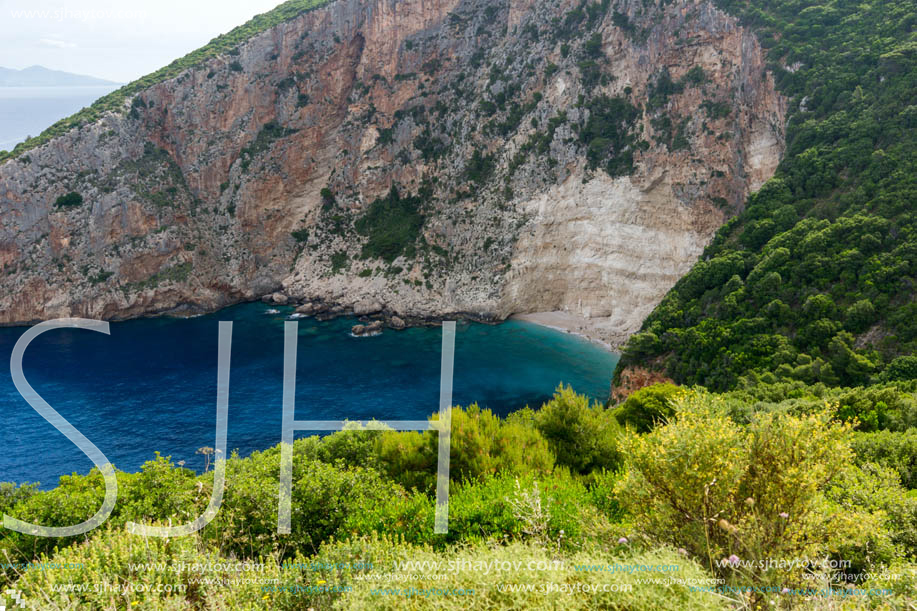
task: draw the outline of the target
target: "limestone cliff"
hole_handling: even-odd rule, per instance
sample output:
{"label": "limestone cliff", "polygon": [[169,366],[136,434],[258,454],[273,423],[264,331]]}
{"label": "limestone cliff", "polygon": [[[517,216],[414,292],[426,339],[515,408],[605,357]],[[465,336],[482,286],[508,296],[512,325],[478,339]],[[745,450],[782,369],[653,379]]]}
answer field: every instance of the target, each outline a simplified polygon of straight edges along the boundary
{"label": "limestone cliff", "polygon": [[598,336],[617,342],[626,337],[697,258],[715,231],[774,170],[783,150],[784,108],[754,36],[708,2],[473,0],[338,0],[260,33],[236,48],[144,90],[120,108],[0,165],[0,323],[18,323],[65,316],[117,319],[156,313],[205,311],[279,290],[298,300],[319,299],[347,306],[368,301],[381,303],[392,313],[415,318],[460,313],[496,320],[517,312],[564,310],[592,319]]}

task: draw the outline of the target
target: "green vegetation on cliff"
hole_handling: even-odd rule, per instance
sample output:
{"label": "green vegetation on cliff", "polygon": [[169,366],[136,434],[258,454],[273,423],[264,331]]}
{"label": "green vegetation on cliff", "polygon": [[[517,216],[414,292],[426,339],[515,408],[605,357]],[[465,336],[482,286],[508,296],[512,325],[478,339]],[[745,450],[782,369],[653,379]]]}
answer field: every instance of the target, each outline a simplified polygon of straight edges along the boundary
{"label": "green vegetation on cliff", "polygon": [[626,346],[618,371],[635,364],[662,368],[677,381],[722,390],[753,381],[794,380],[831,385],[859,385],[874,381],[917,378],[913,353],[917,345],[917,166],[917,11],[913,4],[882,0],[866,4],[849,1],[780,0],[768,3],[722,0],[717,3],[755,29],[765,47],[780,90],[790,99],[786,154],[774,177],[748,199],[744,212],[722,227],[695,267],[679,281]]}
{"label": "green vegetation on cliff", "polygon": [[369,205],[365,214],[355,221],[355,230],[368,239],[362,250],[362,258],[381,258],[390,264],[404,253],[409,259],[415,256],[417,242],[424,222],[424,217],[420,211],[424,203],[424,195],[418,195],[402,197],[394,184],[386,197],[376,199]]}

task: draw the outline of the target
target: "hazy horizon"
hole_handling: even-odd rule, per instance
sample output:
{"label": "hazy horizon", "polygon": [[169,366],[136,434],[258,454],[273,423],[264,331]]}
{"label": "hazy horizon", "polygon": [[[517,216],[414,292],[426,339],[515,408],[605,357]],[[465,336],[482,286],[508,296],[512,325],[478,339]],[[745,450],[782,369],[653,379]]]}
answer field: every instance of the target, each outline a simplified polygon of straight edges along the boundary
{"label": "hazy horizon", "polygon": [[137,0],[129,5],[111,0],[74,0],[66,4],[44,0],[0,0],[0,66],[18,70],[37,65],[50,69],[126,83],[150,73],[208,42],[217,36],[280,4],[282,0],[228,0],[224,2],[201,0],[191,3],[174,0]]}

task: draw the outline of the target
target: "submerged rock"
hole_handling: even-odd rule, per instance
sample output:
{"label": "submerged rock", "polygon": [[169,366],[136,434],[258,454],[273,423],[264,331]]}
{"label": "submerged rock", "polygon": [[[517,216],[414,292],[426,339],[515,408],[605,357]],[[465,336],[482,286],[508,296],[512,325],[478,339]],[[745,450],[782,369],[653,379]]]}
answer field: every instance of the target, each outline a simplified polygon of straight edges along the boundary
{"label": "submerged rock", "polygon": [[352,334],[358,337],[374,335],[379,335],[382,331],[383,325],[383,321],[373,321],[372,323],[365,325],[360,324],[356,325],[352,328]]}

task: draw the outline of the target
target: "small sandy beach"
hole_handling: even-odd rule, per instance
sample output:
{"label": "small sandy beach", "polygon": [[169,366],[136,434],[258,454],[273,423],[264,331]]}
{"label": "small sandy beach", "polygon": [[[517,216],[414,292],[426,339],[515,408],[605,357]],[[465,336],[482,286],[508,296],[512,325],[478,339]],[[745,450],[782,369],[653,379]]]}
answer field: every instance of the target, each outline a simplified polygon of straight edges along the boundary
{"label": "small sandy beach", "polygon": [[601,345],[610,351],[618,352],[610,343],[602,339],[601,331],[591,320],[564,311],[554,311],[523,314],[513,314],[510,319],[520,320],[547,327],[557,330],[577,335]]}

